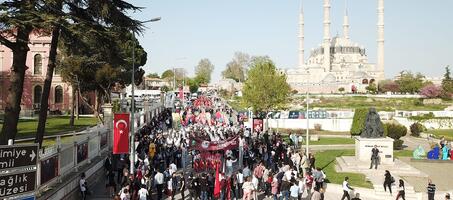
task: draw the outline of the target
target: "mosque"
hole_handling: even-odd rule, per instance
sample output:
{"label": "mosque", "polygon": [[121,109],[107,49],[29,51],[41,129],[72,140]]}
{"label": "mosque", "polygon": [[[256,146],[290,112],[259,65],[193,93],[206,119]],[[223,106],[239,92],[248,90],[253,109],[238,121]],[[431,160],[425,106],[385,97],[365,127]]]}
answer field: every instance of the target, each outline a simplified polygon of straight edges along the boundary
{"label": "mosque", "polygon": [[299,58],[298,67],[290,69],[284,70],[287,76],[287,81],[290,85],[292,89],[296,90],[300,93],[310,92],[311,93],[335,93],[339,91],[339,88],[344,88],[344,92],[365,92],[367,86],[371,83],[377,84],[379,81],[384,79],[384,0],[378,0],[378,4],[377,13],[378,17],[377,30],[377,64],[369,63],[365,48],[350,40],[349,33],[349,19],[347,9],[345,9],[343,28],[343,36],[330,37],[330,6],[331,8],[330,0],[324,0],[323,7],[323,41],[320,46],[311,50],[307,62],[304,58],[304,15],[302,7],[299,16]]}

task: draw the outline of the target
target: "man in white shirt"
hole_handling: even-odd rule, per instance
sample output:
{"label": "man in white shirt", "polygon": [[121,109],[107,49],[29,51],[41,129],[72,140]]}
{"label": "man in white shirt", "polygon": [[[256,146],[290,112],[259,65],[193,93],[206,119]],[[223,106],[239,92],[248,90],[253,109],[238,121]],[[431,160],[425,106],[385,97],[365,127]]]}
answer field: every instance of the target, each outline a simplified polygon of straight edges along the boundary
{"label": "man in white shirt", "polygon": [[82,199],[85,200],[86,198],[87,188],[86,186],[85,173],[82,173],[81,176],[81,180],[80,178],[79,185],[82,196]]}
{"label": "man in white shirt", "polygon": [[233,162],[234,164],[237,160],[236,159],[234,160],[230,157],[228,157],[226,163],[226,167],[227,171],[226,172],[226,176],[228,176],[228,177],[232,175],[233,171]]}
{"label": "man in white shirt", "polygon": [[350,191],[354,190],[353,188],[349,186],[348,179],[350,178],[346,177],[345,178],[342,185],[343,191],[343,195],[341,199],[341,200],[345,200],[343,199],[346,198],[349,200],[350,200],[350,194],[349,196]]}
{"label": "man in white shirt", "polygon": [[169,173],[171,177],[173,174],[174,173],[177,171],[177,167],[175,163],[173,161],[169,166]]}
{"label": "man in white shirt", "polygon": [[242,198],[242,186],[244,182],[244,175],[242,174],[242,170],[239,170],[236,176],[237,176],[238,188],[240,189],[238,190],[239,194],[238,193],[239,198]]}
{"label": "man in white shirt", "polygon": [[140,190],[138,191],[139,199],[140,200],[147,200],[148,192],[148,190],[147,190],[145,185],[142,185]]}
{"label": "man in white shirt", "polygon": [[158,199],[162,199],[162,194],[164,182],[164,177],[163,172],[162,174],[159,170],[154,177],[154,179],[156,186],[158,197]]}
{"label": "man in white shirt", "polygon": [[298,200],[299,194],[299,186],[295,183],[297,182],[293,182],[291,187],[290,188],[290,199],[293,200]]}

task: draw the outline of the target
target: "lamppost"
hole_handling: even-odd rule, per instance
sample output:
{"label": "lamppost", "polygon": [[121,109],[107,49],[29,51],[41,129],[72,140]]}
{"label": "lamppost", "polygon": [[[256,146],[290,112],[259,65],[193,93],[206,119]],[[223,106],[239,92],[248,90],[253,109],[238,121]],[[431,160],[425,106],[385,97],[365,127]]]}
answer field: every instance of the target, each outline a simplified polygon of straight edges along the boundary
{"label": "lamppost", "polygon": [[[135,156],[136,152],[135,145],[135,97],[134,93],[135,87],[135,33],[136,32],[132,31],[133,40],[132,49],[132,68],[131,89],[131,94],[132,98],[131,99],[131,110],[130,131],[130,135],[131,133],[130,140],[130,173],[133,174],[135,173]],[[143,21],[141,21],[141,23],[145,23],[158,21],[161,20],[161,17],[157,17],[149,20]]]}

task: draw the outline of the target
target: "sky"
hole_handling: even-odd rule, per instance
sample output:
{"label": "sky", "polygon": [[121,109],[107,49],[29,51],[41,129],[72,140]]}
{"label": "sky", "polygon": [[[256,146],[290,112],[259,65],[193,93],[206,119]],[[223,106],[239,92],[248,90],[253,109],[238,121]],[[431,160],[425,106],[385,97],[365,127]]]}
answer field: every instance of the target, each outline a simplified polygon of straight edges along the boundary
{"label": "sky", "polygon": [[[145,32],[137,38],[148,53],[148,61],[144,68],[147,74],[156,72],[160,74],[167,69],[175,67],[186,69],[190,77],[194,72],[194,68],[200,59],[207,58],[215,65],[211,83],[221,79],[221,73],[236,51],[258,56],[267,55],[275,62],[278,68],[293,68],[297,66],[298,58],[298,19],[301,0],[230,0],[226,1],[198,0],[130,0],[131,4],[145,8],[140,12],[130,13],[135,19],[146,20],[161,16],[161,21],[147,23]],[[447,65],[453,66],[453,7],[453,0],[386,0],[385,5],[385,78],[392,78],[402,70],[422,73],[428,76],[442,77]],[[351,40],[367,49],[369,62],[376,63],[377,0],[348,0],[347,4],[349,16]],[[309,55],[309,50],[318,46],[322,41],[323,34],[322,29],[323,13],[322,0],[305,0],[303,4],[305,23],[305,60]],[[331,36],[342,35],[343,14],[345,7],[345,0],[331,0]]]}

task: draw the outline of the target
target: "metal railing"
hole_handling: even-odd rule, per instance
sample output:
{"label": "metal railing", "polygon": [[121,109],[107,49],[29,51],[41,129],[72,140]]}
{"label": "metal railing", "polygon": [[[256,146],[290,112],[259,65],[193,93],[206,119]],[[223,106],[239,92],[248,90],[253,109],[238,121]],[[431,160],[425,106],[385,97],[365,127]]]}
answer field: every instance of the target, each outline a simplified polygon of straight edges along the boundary
{"label": "metal railing", "polygon": [[[72,138],[69,140],[62,140],[61,136],[57,137],[55,145],[51,145],[40,149],[37,170],[37,177],[38,193],[45,191],[51,188],[51,186],[62,182],[62,178],[74,172],[78,172],[83,165],[90,163],[96,157],[108,151],[111,149],[109,141],[113,136],[113,132],[107,124],[114,122],[110,121],[105,121],[104,125],[98,125],[80,132],[74,132],[72,136],[63,136]],[[135,114],[137,131],[163,110],[161,104],[151,104],[147,109]]]}

